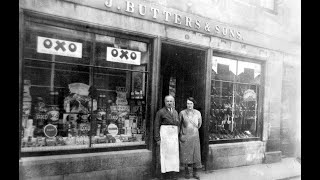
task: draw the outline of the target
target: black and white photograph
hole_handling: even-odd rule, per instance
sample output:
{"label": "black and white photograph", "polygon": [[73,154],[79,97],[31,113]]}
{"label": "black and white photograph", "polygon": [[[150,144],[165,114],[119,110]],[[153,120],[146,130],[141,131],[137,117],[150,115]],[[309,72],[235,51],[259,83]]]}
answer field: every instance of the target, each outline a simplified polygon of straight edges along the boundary
{"label": "black and white photograph", "polygon": [[[19,133],[17,150],[19,154],[19,180],[183,180],[187,179],[210,180],[300,180],[302,176],[301,167],[301,0],[19,0],[19,86],[17,107]],[[316,116],[306,121],[316,121]],[[309,136],[316,140],[317,136]],[[316,36],[315,31],[309,32]]]}

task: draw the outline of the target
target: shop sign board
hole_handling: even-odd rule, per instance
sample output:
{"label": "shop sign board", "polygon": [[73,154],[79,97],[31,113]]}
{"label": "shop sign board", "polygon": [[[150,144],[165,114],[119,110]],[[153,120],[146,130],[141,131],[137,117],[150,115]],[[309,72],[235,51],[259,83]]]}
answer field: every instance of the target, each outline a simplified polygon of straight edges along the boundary
{"label": "shop sign board", "polygon": [[74,42],[63,40],[50,38],[38,36],[37,39],[37,52],[40,53],[48,54],[65,56],[78,58],[82,58],[82,43]]}
{"label": "shop sign board", "polygon": [[52,125],[53,124],[49,124],[44,127],[44,131],[43,131],[45,135],[49,138],[52,138],[56,136],[57,134],[57,130],[56,126]]}
{"label": "shop sign board", "polygon": [[[88,0],[82,0],[77,3],[96,8],[126,15],[159,23],[165,24],[198,32],[211,35],[239,41],[244,41],[243,34],[238,28],[227,25],[223,23],[212,20],[208,18],[196,15],[195,14],[181,11],[162,5],[148,1],[144,0],[94,0],[96,1]],[[191,3],[190,8],[193,7]]]}
{"label": "shop sign board", "polygon": [[107,49],[106,60],[108,61],[122,63],[138,65],[140,65],[141,61],[141,52],[137,51],[133,51],[124,49],[115,48],[111,47],[107,47]]}

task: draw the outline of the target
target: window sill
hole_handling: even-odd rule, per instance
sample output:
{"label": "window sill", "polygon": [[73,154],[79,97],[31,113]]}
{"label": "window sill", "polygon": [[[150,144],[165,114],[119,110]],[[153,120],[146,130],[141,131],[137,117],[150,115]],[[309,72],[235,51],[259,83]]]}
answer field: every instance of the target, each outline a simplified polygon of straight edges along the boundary
{"label": "window sill", "polygon": [[248,138],[234,139],[229,139],[215,140],[211,140],[210,139],[209,144],[216,144],[231,143],[241,142],[254,141],[260,141],[260,138],[258,137],[250,137],[252,138]]}
{"label": "window sill", "polygon": [[140,142],[134,142],[118,143],[96,144],[92,144],[92,148],[87,145],[80,145],[64,146],[54,147],[56,146],[44,147],[31,147],[21,148],[21,157],[43,156],[54,155],[75,154],[90,153],[101,152],[116,151],[127,150],[142,149],[146,149],[147,147],[144,141]]}

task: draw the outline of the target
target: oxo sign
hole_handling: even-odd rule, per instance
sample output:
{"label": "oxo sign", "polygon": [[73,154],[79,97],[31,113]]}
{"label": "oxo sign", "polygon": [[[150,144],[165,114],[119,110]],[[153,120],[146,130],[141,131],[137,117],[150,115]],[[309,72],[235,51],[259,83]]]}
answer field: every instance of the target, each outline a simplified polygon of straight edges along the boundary
{"label": "oxo sign", "polygon": [[105,60],[109,61],[121,63],[132,64],[136,65],[140,65],[141,57],[141,52],[128,50],[124,49],[113,48],[111,47],[107,47],[107,59]]}
{"label": "oxo sign", "polygon": [[69,41],[56,39],[43,37],[38,36],[37,43],[37,52],[40,53],[50,54],[57,55],[66,56],[71,57],[82,58],[82,43],[73,42]]}

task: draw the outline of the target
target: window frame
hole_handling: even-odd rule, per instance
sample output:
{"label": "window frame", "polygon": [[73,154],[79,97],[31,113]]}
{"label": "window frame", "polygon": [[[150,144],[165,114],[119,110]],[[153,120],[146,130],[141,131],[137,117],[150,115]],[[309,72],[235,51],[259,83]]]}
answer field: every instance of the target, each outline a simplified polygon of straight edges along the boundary
{"label": "window frame", "polygon": [[[20,47],[21,52],[21,58],[20,63],[21,67],[20,72],[20,77],[22,80],[20,83],[21,86],[19,95],[22,97],[23,92],[23,88],[24,70],[25,59],[29,59],[33,61],[40,61],[48,63],[53,63],[52,61],[41,59],[30,58],[26,58],[24,53],[26,41],[25,37],[25,33],[33,30],[27,24],[28,22],[35,23],[41,25],[53,26],[59,28],[70,29],[75,31],[79,31],[93,36],[90,40],[93,44],[92,48],[95,52],[94,45],[96,43],[95,34],[110,36],[123,39],[136,41],[143,42],[147,44],[147,49],[149,58],[149,62],[146,66],[146,70],[144,71],[128,69],[92,65],[90,59],[90,64],[82,64],[63,62],[53,62],[57,64],[77,65],[93,69],[97,68],[119,70],[129,72],[142,72],[145,76],[145,99],[144,97],[145,105],[145,112],[143,116],[146,121],[151,116],[147,114],[150,113],[149,100],[150,102],[150,95],[149,93],[150,89],[149,85],[150,83],[150,79],[152,75],[150,70],[152,63],[152,50],[153,42],[151,38],[142,34],[138,34],[130,35],[128,33],[120,32],[115,32],[114,30],[94,25],[89,25],[85,23],[75,21],[68,19],[54,17],[50,17],[46,15],[34,12],[28,10],[21,13],[22,19],[21,39],[23,46]],[[61,149],[53,150],[37,151],[21,152],[21,144],[22,138],[20,134],[19,138],[19,157],[29,157],[38,156],[59,155],[66,154],[85,153],[104,152],[113,151],[117,151],[139,149],[147,149],[150,145],[150,137],[146,137],[150,134],[150,127],[147,125],[151,123],[145,122],[146,129],[145,136],[144,144],[134,145],[125,145],[110,147],[91,147],[91,141],[88,145],[88,148],[80,149]],[[22,121],[22,108],[19,109],[19,131],[21,135]],[[93,52],[88,56],[94,56],[89,58],[94,58],[95,53]],[[22,107],[22,98],[19,98],[19,103]],[[94,78],[90,74],[89,79]]]}
{"label": "window frame", "polygon": [[[264,106],[264,100],[265,78],[265,61],[261,59],[254,57],[247,57],[243,55],[238,54],[236,55],[220,51],[214,50],[212,50],[211,56],[209,60],[212,61],[211,57],[216,57],[225,58],[237,61],[253,63],[259,64],[261,67],[261,76],[259,90],[259,95],[258,99],[259,99],[257,111],[257,118],[258,120],[256,125],[257,127],[257,131],[256,133],[258,137],[245,138],[241,139],[230,139],[214,140],[216,141],[209,140],[209,136],[210,134],[208,129],[208,145],[209,144],[216,144],[235,143],[239,142],[256,141],[261,141],[263,138],[263,131],[264,121],[263,116]],[[212,72],[212,67],[210,67],[210,76],[207,78],[210,78],[210,85],[209,83],[210,91],[209,95],[210,99],[210,104],[211,104],[211,88],[213,77],[211,76]],[[211,118],[211,114],[209,112],[208,114],[208,118]],[[213,64],[210,62],[210,66],[211,65]],[[233,83],[238,83],[237,81]],[[209,122],[208,124],[208,128],[209,128]],[[210,109],[211,109],[211,105],[210,105]]]}

